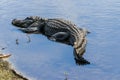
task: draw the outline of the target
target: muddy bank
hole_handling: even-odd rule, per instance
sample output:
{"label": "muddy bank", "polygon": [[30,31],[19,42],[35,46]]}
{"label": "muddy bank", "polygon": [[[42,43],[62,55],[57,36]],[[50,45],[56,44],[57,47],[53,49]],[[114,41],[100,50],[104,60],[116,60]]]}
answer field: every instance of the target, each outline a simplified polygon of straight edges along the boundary
{"label": "muddy bank", "polygon": [[8,61],[1,59],[0,60],[0,80],[28,80],[28,79],[19,74],[13,69],[12,70],[11,65]]}

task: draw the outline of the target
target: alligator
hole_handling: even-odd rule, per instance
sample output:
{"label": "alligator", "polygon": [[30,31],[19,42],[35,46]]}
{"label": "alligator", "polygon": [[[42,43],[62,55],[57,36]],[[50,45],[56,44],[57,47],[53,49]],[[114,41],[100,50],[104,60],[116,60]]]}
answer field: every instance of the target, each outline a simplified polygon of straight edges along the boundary
{"label": "alligator", "polygon": [[25,33],[30,34],[41,34],[45,36],[50,40],[52,41],[61,43],[69,45],[73,47],[73,51],[74,57],[76,64],[81,65],[90,64],[90,62],[86,60],[83,56],[84,52],[85,54],[85,49],[87,42],[86,36],[88,32],[89,34],[88,30],[84,29],[85,28],[80,28],[78,27],[70,21],[59,18],[48,19],[36,16],[29,16],[31,17],[27,17],[24,19],[14,19],[12,20],[12,24],[17,27],[18,27],[18,29]]}

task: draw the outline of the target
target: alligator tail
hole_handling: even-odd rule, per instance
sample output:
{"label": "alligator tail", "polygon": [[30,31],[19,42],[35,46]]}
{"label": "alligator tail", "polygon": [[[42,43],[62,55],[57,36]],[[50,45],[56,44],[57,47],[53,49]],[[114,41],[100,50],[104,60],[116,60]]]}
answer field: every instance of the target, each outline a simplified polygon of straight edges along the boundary
{"label": "alligator tail", "polygon": [[[77,65],[83,65],[90,64],[90,62],[86,60],[86,59],[81,56],[83,55],[78,55],[80,54],[76,52],[76,49],[74,49],[74,58]],[[84,49],[82,54],[86,51]]]}

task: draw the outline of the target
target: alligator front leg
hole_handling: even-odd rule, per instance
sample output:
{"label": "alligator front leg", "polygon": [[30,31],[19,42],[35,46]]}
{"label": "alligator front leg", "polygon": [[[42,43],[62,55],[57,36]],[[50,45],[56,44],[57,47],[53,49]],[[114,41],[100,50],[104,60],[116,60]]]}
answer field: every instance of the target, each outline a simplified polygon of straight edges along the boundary
{"label": "alligator front leg", "polygon": [[48,39],[52,41],[56,41],[61,42],[65,40],[69,37],[69,34],[66,32],[58,32],[54,34],[50,37]]}

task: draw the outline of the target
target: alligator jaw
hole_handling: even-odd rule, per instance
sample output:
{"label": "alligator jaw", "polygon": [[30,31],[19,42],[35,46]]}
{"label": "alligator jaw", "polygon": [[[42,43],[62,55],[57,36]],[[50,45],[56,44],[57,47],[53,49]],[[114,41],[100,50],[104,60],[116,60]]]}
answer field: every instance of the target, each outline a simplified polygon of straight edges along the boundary
{"label": "alligator jaw", "polygon": [[28,34],[33,33],[37,33],[38,31],[37,27],[33,27],[35,28],[19,28],[19,30],[25,33],[30,33]]}

